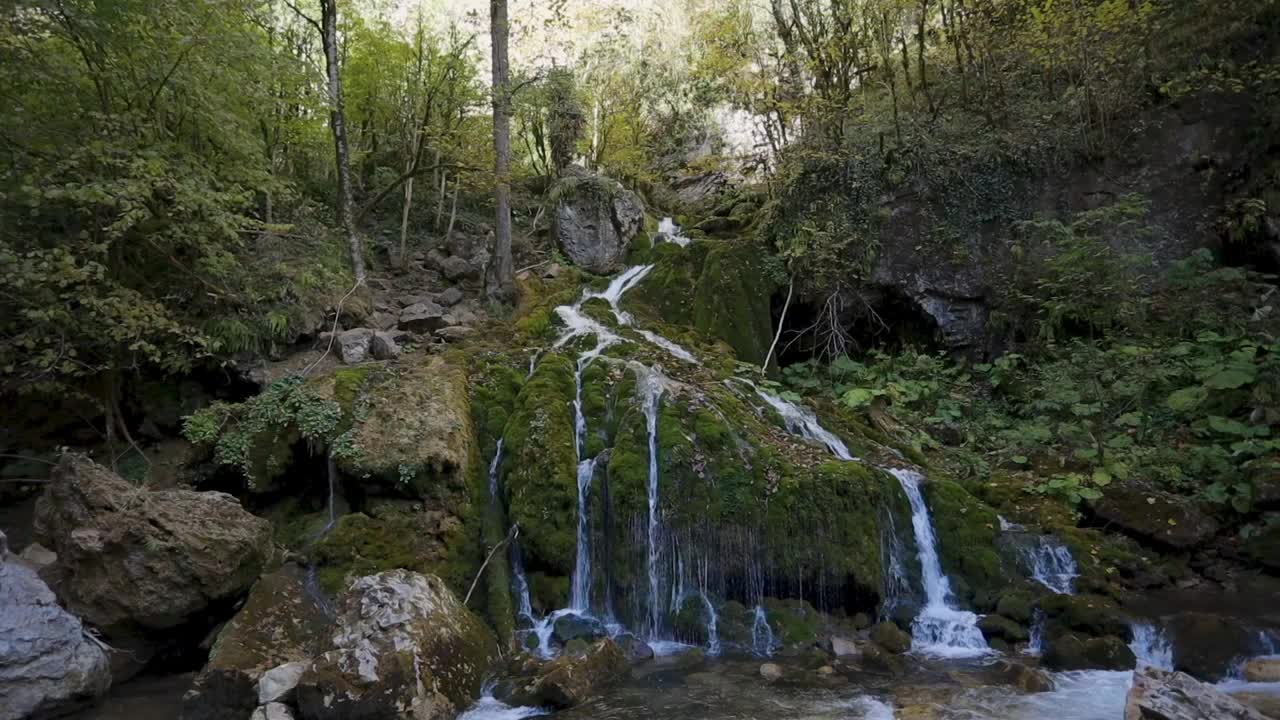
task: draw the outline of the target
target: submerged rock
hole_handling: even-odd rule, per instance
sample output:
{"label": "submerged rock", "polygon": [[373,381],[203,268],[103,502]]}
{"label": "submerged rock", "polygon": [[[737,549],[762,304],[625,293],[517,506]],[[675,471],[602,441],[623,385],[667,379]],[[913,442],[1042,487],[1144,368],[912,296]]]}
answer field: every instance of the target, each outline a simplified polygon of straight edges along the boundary
{"label": "submerged rock", "polygon": [[644,220],[644,206],[639,197],[616,181],[602,176],[565,177],[550,190],[557,203],[553,218],[552,233],[559,247],[574,264],[594,274],[607,274],[619,268],[633,239],[640,233]]}
{"label": "submerged rock", "polygon": [[87,635],[80,621],[59,606],[53,593],[35,571],[7,553],[6,537],[0,531],[0,720],[6,720],[58,714],[104,694],[111,683],[110,665],[105,650]]}
{"label": "submerged rock", "polygon": [[583,652],[575,655],[566,654],[547,662],[532,661],[518,672],[520,676],[506,690],[506,701],[515,704],[562,709],[579,705],[594,692],[617,679],[628,667],[627,659],[622,650],[611,639],[603,639],[592,645]]}
{"label": "submerged rock", "polygon": [[176,627],[214,603],[236,597],[250,588],[271,552],[271,525],[243,509],[235,498],[224,493],[181,490],[149,491],[136,487],[82,455],[67,454],[56,467],[50,484],[36,506],[37,536],[58,554],[58,561],[46,571],[47,578],[71,611],[107,631],[160,630]]}
{"label": "submerged rock", "polygon": [[1183,672],[1170,672],[1148,667],[1136,673],[1126,700],[1124,720],[1265,720],[1265,716],[1239,702],[1209,685],[1198,681]]}
{"label": "submerged rock", "polygon": [[1023,663],[1004,659],[996,661],[995,669],[1008,683],[1027,693],[1051,692],[1055,687],[1053,681],[1048,674],[1041,670],[1030,667]]}
{"label": "submerged rock", "polygon": [[331,625],[322,608],[308,593],[303,570],[288,564],[279,570],[264,576],[254,585],[243,607],[219,633],[210,653],[209,660],[183,699],[182,720],[217,720],[228,717],[246,717],[258,704],[289,698],[299,679],[290,675],[326,648]]}
{"label": "submerged rock", "polygon": [[600,621],[591,617],[575,614],[568,614],[556,619],[553,631],[555,639],[562,644],[575,640],[594,641],[607,635],[606,627]]}
{"label": "submerged rock", "polygon": [[760,676],[767,682],[774,682],[781,679],[784,674],[783,668],[779,665],[775,663],[765,663],[760,666],[759,671]]}
{"label": "submerged rock", "polygon": [[655,653],[650,645],[631,633],[623,633],[613,639],[629,662],[634,663],[643,662],[654,658]]}
{"label": "submerged rock", "polygon": [[358,579],[338,601],[341,607],[332,649],[316,658],[303,674],[297,688],[298,707],[306,720],[349,720],[363,718],[418,720],[447,715],[468,706],[480,695],[481,683],[497,656],[497,643],[491,631],[450,592],[441,579],[404,570],[394,570]]}

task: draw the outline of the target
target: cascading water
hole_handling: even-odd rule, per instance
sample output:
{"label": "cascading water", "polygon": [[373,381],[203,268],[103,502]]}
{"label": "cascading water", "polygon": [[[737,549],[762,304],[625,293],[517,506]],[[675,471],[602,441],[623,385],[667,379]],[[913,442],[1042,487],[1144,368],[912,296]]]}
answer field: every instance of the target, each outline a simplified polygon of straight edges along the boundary
{"label": "cascading water", "polygon": [[1045,616],[1042,610],[1036,608],[1033,613],[1029,630],[1029,640],[1026,649],[1029,654],[1036,655],[1042,654],[1044,647]]}
{"label": "cascading water", "polygon": [[955,657],[981,655],[991,651],[978,627],[976,614],[952,607],[950,582],[943,572],[938,558],[937,543],[927,506],[920,488],[923,477],[916,472],[904,469],[890,469],[889,472],[897,478],[908,498],[912,512],[912,524],[920,563],[925,594],[925,606],[912,624],[913,648],[932,655]]}
{"label": "cascading water", "polygon": [[682,247],[687,247],[691,240],[681,234],[681,228],[675,223],[671,217],[664,217],[659,223],[657,232],[665,236],[666,240]]}
{"label": "cascading water", "polygon": [[323,537],[335,527],[337,519],[335,501],[335,488],[338,476],[338,472],[335,458],[332,449],[327,453],[327,474],[328,492],[327,505],[328,519],[327,523],[318,536]]}
{"label": "cascading water", "polygon": [[774,635],[773,630],[769,623],[763,606],[757,605],[754,609],[754,616],[752,628],[752,650],[755,655],[762,657],[771,657],[774,649]]}
{"label": "cascading water", "polygon": [[1148,622],[1133,622],[1131,625],[1132,639],[1129,646],[1137,659],[1137,668],[1150,667],[1166,670],[1173,670],[1172,646],[1165,634],[1155,624]]}
{"label": "cascading water", "polygon": [[579,462],[577,472],[578,512],[576,559],[569,607],[589,613],[590,607],[591,573],[590,538],[588,517],[589,513],[588,503],[590,487],[596,464],[595,458],[590,458]]}
{"label": "cascading water", "polygon": [[1074,594],[1074,580],[1078,575],[1078,567],[1068,548],[1056,539],[1048,536],[1039,536],[1034,543],[1023,549],[1023,557],[1032,579],[1057,594]]}
{"label": "cascading water", "polygon": [[788,431],[811,441],[823,444],[837,458],[848,461],[856,460],[842,440],[821,426],[815,414],[810,410],[759,389],[755,389],[758,395],[777,411],[782,418]]}
{"label": "cascading water", "polygon": [[643,393],[643,409],[646,419],[648,435],[649,462],[648,475],[647,569],[649,588],[649,621],[648,634],[651,639],[659,639],[661,628],[661,614],[659,568],[659,545],[660,541],[659,498],[658,446],[657,441],[659,399],[664,389],[663,375],[652,369],[641,380],[640,387]]}
{"label": "cascading water", "polygon": [[496,501],[499,494],[499,474],[500,466],[503,454],[503,439],[500,438],[496,445],[496,450],[488,469],[488,482],[490,501]]}
{"label": "cascading water", "polygon": [[911,595],[912,589],[906,563],[907,548],[897,530],[893,512],[884,512],[886,525],[885,536],[882,540],[885,549],[886,569],[884,599],[881,608],[881,620],[890,619],[894,609]]}

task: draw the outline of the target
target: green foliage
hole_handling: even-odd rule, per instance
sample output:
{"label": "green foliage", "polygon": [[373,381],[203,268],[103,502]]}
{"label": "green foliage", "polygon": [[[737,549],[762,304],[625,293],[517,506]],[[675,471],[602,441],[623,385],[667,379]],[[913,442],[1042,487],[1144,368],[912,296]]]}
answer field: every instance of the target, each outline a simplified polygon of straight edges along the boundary
{"label": "green foliage", "polygon": [[306,386],[301,378],[294,377],[276,381],[259,395],[239,404],[215,403],[184,419],[183,434],[192,444],[212,450],[212,457],[217,464],[236,468],[252,486],[271,480],[283,470],[294,440],[306,441],[314,450],[326,446],[338,436],[343,428],[343,409],[338,402],[321,397]]}

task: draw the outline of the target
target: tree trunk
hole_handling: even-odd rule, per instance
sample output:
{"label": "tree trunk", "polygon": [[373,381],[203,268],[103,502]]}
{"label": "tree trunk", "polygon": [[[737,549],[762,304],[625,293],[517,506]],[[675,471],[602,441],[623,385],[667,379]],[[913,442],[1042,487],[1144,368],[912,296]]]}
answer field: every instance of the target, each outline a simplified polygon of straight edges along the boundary
{"label": "tree trunk", "polygon": [[495,197],[496,215],[493,254],[486,273],[486,294],[492,301],[508,301],[512,295],[513,276],[510,171],[510,105],[508,39],[509,32],[507,0],[490,0],[491,13],[493,124],[495,159]]}
{"label": "tree trunk", "polygon": [[326,62],[326,69],[331,112],[330,121],[335,147],[338,193],[337,202],[337,220],[348,240],[356,284],[363,284],[365,277],[362,242],[355,229],[348,144],[339,64],[337,34],[337,0],[321,0],[321,33]]}

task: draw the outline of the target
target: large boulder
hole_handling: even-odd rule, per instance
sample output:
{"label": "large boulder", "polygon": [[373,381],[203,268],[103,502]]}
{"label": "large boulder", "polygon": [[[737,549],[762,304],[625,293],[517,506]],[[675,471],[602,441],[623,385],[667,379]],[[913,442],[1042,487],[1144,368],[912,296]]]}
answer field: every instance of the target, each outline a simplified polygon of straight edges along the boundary
{"label": "large boulder", "polygon": [[421,720],[447,716],[470,705],[479,695],[482,682],[497,657],[498,644],[492,632],[450,592],[441,579],[404,570],[394,570],[357,579],[339,600],[340,610],[331,650],[317,657],[303,674],[297,687],[297,703],[305,720]]}
{"label": "large boulder", "polygon": [[541,662],[531,658],[525,658],[525,666],[517,671],[519,678],[504,689],[505,699],[514,704],[553,708],[569,708],[580,704],[598,689],[615,680],[628,669],[628,661],[622,650],[611,639],[603,639],[588,647],[583,652],[572,654],[566,653],[551,661]]}
{"label": "large boulder", "polygon": [[1266,720],[1264,715],[1242,704],[1211,686],[1180,672],[1169,672],[1149,667],[1135,674],[1132,686],[1126,699],[1124,720]]}
{"label": "large boulder", "polygon": [[1193,612],[1183,612],[1174,617],[1170,624],[1170,631],[1174,665],[1174,669],[1188,673],[1203,680],[1216,681],[1226,676],[1236,665],[1240,658],[1250,655],[1254,639],[1237,621],[1213,613]]}
{"label": "large boulder", "polygon": [[872,627],[870,633],[871,640],[889,652],[896,654],[901,654],[910,651],[912,643],[912,637],[893,623],[888,621],[883,621]]}
{"label": "large boulder", "polygon": [[559,247],[572,262],[588,272],[607,275],[619,269],[633,240],[641,231],[644,221],[644,205],[640,198],[616,181],[602,176],[582,176],[562,178],[551,190],[551,195],[556,201],[552,231]]}
{"label": "large boulder", "polygon": [[111,680],[109,659],[101,646],[87,635],[80,621],[59,606],[53,593],[35,571],[7,552],[6,536],[0,532],[0,720],[50,716],[102,695],[108,689]]}
{"label": "large boulder", "polygon": [[1136,659],[1132,651],[1123,640],[1114,636],[1085,638],[1069,633],[1053,639],[1044,654],[1043,662],[1046,667],[1056,670],[1083,670],[1087,669],[1120,670],[1132,669],[1135,665]]}
{"label": "large boulder", "polygon": [[214,604],[237,598],[254,583],[272,551],[270,522],[246,512],[235,498],[224,493],[177,490],[148,491],[132,485],[86,457],[69,453],[62,458],[36,508],[36,533],[41,542],[56,552],[59,560],[43,573],[69,610],[111,634],[172,629]]}
{"label": "large boulder", "polygon": [[327,648],[331,622],[321,604],[307,591],[305,572],[292,564],[258,579],[241,609],[219,632],[205,667],[198,675],[183,699],[183,720],[219,720],[232,717],[246,718],[258,704],[277,700],[289,693],[281,688],[292,664],[308,662]]}
{"label": "large boulder", "polygon": [[1204,505],[1176,495],[1131,484],[1109,487],[1103,497],[1093,503],[1092,512],[1099,518],[1132,535],[1180,550],[1190,549],[1204,544],[1218,532],[1219,524]]}

